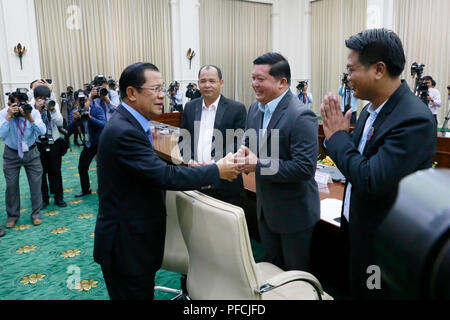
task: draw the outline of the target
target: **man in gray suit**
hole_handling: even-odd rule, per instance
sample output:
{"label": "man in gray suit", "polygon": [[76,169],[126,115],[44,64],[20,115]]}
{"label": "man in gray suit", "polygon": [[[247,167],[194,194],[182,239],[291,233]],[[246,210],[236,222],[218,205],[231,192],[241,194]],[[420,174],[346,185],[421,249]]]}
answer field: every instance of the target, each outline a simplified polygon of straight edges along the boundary
{"label": "man in gray suit", "polygon": [[[318,122],[315,113],[306,107],[301,107],[298,99],[290,91],[291,74],[289,65],[286,59],[278,53],[266,53],[255,60],[252,76],[252,86],[256,94],[257,101],[252,104],[247,115],[245,144],[237,153],[236,160],[240,164],[239,169],[245,172],[255,172],[256,180],[258,226],[264,253],[264,261],[270,262],[285,270],[298,270],[311,271],[310,248],[313,230],[320,217],[320,202],[317,184],[314,179],[318,154]],[[256,144],[250,138],[256,136]]]}

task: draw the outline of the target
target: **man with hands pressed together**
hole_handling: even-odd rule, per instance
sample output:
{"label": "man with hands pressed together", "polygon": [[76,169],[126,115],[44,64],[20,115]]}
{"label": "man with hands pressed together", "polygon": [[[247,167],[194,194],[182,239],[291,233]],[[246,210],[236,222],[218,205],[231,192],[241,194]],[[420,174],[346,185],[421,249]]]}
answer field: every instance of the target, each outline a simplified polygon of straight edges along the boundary
{"label": "man with hands pressed together", "polygon": [[245,140],[245,146],[241,147],[236,156],[239,169],[245,172],[255,172],[257,205],[258,228],[264,253],[264,261],[272,263],[285,270],[296,270],[311,271],[310,250],[313,229],[320,216],[320,209],[318,188],[314,178],[318,155],[318,122],[314,112],[304,106],[300,106],[300,101],[290,90],[291,74],[289,64],[285,58],[277,53],[266,53],[255,60],[252,76],[252,86],[255,92],[257,101],[250,106],[246,121],[246,134],[256,133],[257,143],[252,143],[251,138]]}
{"label": "man with hands pressed together", "polygon": [[162,76],[157,67],[149,63],[135,63],[125,69],[120,78],[120,89],[123,103],[119,106],[105,127],[100,138],[97,161],[98,177],[99,211],[95,231],[94,260],[101,265],[106,285],[110,298],[114,300],[133,299],[145,299],[152,300],[154,295],[155,275],[161,266],[164,252],[166,225],[165,190],[193,190],[204,186],[218,184],[220,178],[232,181],[239,173],[232,154],[214,164],[198,167],[180,167],[169,165],[159,158],[153,146],[153,139],[149,121],[161,114],[165,96]]}
{"label": "man with hands pressed together", "polygon": [[405,65],[405,57],[401,41],[394,32],[384,29],[373,29],[364,31],[351,37],[345,42],[350,51],[348,57],[348,80],[356,98],[366,100],[370,102],[363,110],[358,120],[354,132],[349,133],[351,109],[343,116],[338,99],[335,95],[330,94],[325,97],[321,109],[325,138],[324,147],[339,169],[347,179],[344,195],[341,222],[341,229],[344,239],[344,247],[348,252],[343,251],[344,255],[349,254],[350,270],[350,282],[353,299],[385,299],[390,297],[388,289],[383,281],[380,289],[368,290],[367,281],[371,274],[367,272],[369,266],[376,265],[373,248],[376,230],[388,213],[395,201],[400,180],[415,171],[431,167],[436,147],[436,127],[431,113],[400,78]]}

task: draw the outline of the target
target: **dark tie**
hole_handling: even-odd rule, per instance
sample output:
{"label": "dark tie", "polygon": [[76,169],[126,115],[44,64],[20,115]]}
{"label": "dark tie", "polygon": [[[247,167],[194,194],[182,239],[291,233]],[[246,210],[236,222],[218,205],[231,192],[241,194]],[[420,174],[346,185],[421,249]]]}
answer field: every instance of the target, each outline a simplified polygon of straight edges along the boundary
{"label": "dark tie", "polygon": [[307,95],[303,94],[303,103],[306,104],[306,96]]}

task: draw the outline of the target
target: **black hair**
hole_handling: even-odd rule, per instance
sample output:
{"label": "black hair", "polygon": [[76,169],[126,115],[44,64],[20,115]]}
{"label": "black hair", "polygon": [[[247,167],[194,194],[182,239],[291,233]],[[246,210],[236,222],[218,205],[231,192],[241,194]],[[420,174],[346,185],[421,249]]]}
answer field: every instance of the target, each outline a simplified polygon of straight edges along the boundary
{"label": "black hair", "polygon": [[37,86],[33,91],[34,97],[35,99],[39,97],[46,98],[50,98],[51,92],[49,88],[47,86],[41,85],[42,86]]}
{"label": "black hair", "polygon": [[269,73],[272,76],[277,79],[286,78],[287,80],[287,84],[290,85],[291,83],[291,72],[289,64],[286,58],[284,58],[281,54],[273,52],[269,52],[262,55],[253,61],[253,65],[270,65],[271,67]]}
{"label": "black hair", "polygon": [[32,81],[30,85],[30,89],[32,89],[32,87],[35,82],[39,81],[40,80],[35,80],[33,81]]}
{"label": "black hair", "polygon": [[381,61],[385,63],[388,73],[393,77],[398,77],[403,72],[406,61],[403,47],[400,38],[393,31],[383,28],[379,29],[368,29],[352,36],[347,40],[345,41],[346,47],[359,53],[359,60],[364,66],[369,66]]}
{"label": "black hair", "polygon": [[136,88],[140,93],[141,87],[146,81],[144,73],[148,69],[159,72],[159,69],[153,64],[144,62],[140,62],[127,66],[120,76],[119,84],[121,99],[123,99],[127,97],[126,89],[130,86]]}
{"label": "black hair", "polygon": [[20,101],[19,96],[16,92],[11,92],[13,93],[9,94],[8,99],[10,103],[14,103],[16,99]]}
{"label": "black hair", "polygon": [[425,76],[421,79],[424,80],[429,81],[427,80],[433,81],[433,78],[431,76],[427,75],[428,76]]}
{"label": "black hair", "polygon": [[222,80],[222,72],[220,68],[214,65],[205,65],[201,67],[198,74],[198,78],[200,78],[200,75],[203,70],[208,69],[214,68],[217,71],[219,79]]}

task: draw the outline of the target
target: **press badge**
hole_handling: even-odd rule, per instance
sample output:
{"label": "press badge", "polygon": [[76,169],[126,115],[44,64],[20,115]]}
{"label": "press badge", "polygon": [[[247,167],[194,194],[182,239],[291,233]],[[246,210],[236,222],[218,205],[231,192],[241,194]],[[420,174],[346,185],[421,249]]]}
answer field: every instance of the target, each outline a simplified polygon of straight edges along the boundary
{"label": "press badge", "polygon": [[22,140],[22,151],[24,152],[28,152],[29,150],[29,148],[26,142],[27,141]]}

